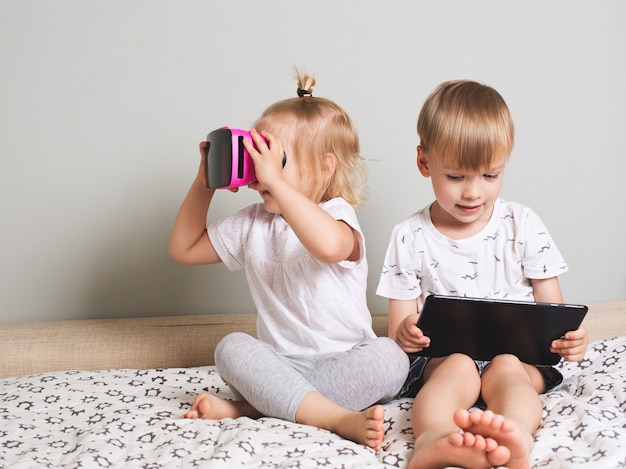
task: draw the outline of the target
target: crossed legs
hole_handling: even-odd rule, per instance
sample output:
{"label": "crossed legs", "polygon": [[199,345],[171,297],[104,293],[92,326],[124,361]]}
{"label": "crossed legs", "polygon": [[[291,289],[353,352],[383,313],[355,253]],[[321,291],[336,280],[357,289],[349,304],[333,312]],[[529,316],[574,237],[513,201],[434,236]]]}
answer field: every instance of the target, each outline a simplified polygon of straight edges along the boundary
{"label": "crossed legs", "polygon": [[224,400],[204,392],[196,397],[190,409],[182,417],[211,419],[270,416],[327,429],[343,437],[379,450],[384,437],[384,407],[373,403],[393,397],[400,389],[408,372],[408,357],[391,339],[377,339],[363,343],[346,352],[304,358],[279,356],[270,347],[245,334],[237,333],[228,335],[218,346],[216,353],[216,362],[221,375],[237,395],[238,400]]}

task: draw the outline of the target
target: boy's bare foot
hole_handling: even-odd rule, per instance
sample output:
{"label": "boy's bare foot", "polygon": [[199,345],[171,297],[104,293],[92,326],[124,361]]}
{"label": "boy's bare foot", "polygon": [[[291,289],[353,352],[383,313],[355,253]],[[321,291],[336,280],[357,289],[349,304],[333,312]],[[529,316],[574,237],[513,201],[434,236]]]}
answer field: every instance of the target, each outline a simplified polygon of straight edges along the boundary
{"label": "boy's bare foot", "polygon": [[191,407],[182,417],[185,418],[199,418],[215,420],[219,420],[225,418],[236,418],[246,416],[253,418],[261,417],[257,411],[244,401],[235,401],[222,399],[207,393],[201,393],[196,396]]}
{"label": "boy's bare foot", "polygon": [[500,454],[493,459],[499,460],[504,456],[503,464],[508,458],[508,450],[499,446],[495,440],[471,433],[466,431],[462,433],[458,432],[437,435],[427,432],[416,439],[413,456],[409,464],[409,469],[434,469],[445,468],[450,466],[461,467],[468,469],[487,469],[492,467],[493,463],[490,458],[493,452]]}
{"label": "boy's bare foot", "polygon": [[[504,462],[500,462],[500,456],[499,452],[491,453],[488,457],[491,463],[495,466],[502,465],[506,462],[506,467],[510,469],[528,469],[530,466],[530,458],[529,456],[533,441],[532,436],[523,431],[513,420],[508,419],[501,415],[495,414],[491,411],[476,410],[469,412],[463,409],[455,411],[454,418],[455,423],[462,429],[469,432],[482,435],[487,438],[493,438],[500,446],[508,449],[510,453],[510,458]],[[491,459],[496,455],[496,460]]]}

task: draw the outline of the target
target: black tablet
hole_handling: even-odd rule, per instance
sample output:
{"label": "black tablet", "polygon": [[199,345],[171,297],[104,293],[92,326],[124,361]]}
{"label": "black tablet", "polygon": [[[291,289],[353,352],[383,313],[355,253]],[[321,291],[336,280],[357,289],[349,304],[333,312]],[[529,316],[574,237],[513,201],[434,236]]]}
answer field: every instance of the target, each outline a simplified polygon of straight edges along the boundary
{"label": "black tablet", "polygon": [[550,343],[555,339],[562,337],[566,332],[578,329],[589,308],[583,305],[546,303],[431,295],[426,298],[417,326],[431,339],[431,345],[418,353],[430,357],[441,357],[456,353],[463,353],[477,360],[490,360],[495,356],[501,354],[513,354],[526,363],[540,365],[552,365],[558,363],[560,356],[550,352]]}

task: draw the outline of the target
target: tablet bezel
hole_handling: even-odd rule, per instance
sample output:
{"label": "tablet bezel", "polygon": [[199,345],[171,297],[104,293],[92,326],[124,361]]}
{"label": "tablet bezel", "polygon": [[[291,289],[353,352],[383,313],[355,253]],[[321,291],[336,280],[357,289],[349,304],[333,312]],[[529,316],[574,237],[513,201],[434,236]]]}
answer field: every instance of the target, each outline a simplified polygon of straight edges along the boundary
{"label": "tablet bezel", "polygon": [[463,353],[477,360],[491,360],[494,356],[507,353],[515,355],[523,362],[538,365],[553,365],[559,362],[560,355],[550,352],[550,342],[563,336],[565,332],[578,329],[588,310],[586,305],[533,302],[497,299],[486,299],[438,295],[430,295],[426,299],[417,323],[418,327],[432,340],[430,345],[418,354],[431,357],[441,357],[456,353]]}

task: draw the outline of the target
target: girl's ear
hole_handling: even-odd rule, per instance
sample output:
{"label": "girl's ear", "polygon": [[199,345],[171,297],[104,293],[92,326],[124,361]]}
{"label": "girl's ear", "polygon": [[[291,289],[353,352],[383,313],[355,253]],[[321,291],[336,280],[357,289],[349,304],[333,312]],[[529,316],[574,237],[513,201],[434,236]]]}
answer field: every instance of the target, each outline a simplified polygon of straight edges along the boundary
{"label": "girl's ear", "polygon": [[418,145],[417,148],[417,166],[420,172],[424,177],[430,177],[430,172],[428,158],[424,151],[422,147]]}
{"label": "girl's ear", "polygon": [[335,154],[329,152],[325,154],[322,160],[322,170],[326,180],[329,180],[333,175],[336,169],[337,162]]}

